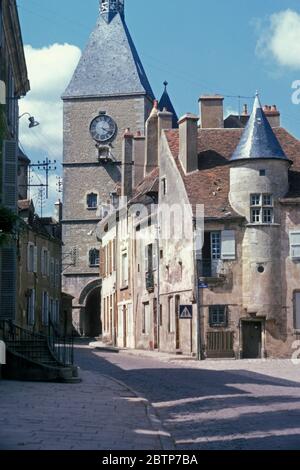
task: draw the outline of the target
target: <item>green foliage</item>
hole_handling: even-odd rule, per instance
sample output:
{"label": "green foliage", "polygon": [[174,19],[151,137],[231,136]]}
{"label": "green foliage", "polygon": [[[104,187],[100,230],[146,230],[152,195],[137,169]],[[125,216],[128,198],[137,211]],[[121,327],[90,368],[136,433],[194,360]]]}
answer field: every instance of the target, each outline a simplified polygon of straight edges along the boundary
{"label": "green foliage", "polygon": [[17,222],[20,218],[18,216],[8,209],[2,206],[0,206],[0,246],[2,246],[6,244],[10,241],[12,236],[14,235],[16,228]]}

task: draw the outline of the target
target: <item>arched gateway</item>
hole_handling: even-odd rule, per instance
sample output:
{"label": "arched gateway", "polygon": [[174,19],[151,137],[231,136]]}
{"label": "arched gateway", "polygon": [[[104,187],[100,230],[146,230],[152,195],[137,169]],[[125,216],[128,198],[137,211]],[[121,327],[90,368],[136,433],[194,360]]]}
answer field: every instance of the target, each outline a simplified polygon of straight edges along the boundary
{"label": "arched gateway", "polygon": [[80,306],[80,332],[83,336],[90,337],[98,337],[102,334],[101,313],[101,280],[95,280],[86,286],[83,290],[81,294],[79,300]]}

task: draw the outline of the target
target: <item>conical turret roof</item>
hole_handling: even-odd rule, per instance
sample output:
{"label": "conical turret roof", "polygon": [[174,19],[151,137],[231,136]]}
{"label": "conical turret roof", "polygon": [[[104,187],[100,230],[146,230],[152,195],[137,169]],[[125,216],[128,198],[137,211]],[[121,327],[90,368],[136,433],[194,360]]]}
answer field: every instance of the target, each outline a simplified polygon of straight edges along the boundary
{"label": "conical turret roof", "polygon": [[248,159],[283,159],[288,160],[271,126],[262,108],[258,93],[256,95],[252,114],[244,131],[241,139],[231,159],[232,161]]}
{"label": "conical turret roof", "polygon": [[178,121],[179,119],[175,109],[173,105],[167,90],[168,83],[166,80],[164,83],[164,87],[165,87],[164,91],[159,102],[159,110],[162,111],[165,109],[173,114],[172,125],[173,129],[178,128]]}

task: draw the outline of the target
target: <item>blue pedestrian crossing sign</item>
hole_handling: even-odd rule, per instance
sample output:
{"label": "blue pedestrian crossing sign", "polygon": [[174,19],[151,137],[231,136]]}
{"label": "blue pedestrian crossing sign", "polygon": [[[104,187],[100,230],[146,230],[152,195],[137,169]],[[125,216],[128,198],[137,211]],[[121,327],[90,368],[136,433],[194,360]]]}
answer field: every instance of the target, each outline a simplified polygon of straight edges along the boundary
{"label": "blue pedestrian crossing sign", "polygon": [[181,305],[180,308],[180,319],[192,319],[193,317],[193,306],[191,305]]}

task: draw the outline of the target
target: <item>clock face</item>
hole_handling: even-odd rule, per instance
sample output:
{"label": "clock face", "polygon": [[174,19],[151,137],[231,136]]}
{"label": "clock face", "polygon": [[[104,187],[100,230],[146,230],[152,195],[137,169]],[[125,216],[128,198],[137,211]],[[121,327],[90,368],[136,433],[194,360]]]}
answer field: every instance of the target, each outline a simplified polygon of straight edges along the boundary
{"label": "clock face", "polygon": [[92,138],[98,142],[104,143],[112,140],[115,136],[117,131],[117,127],[115,122],[110,116],[106,115],[100,115],[95,118],[92,122],[90,126],[90,131]]}

